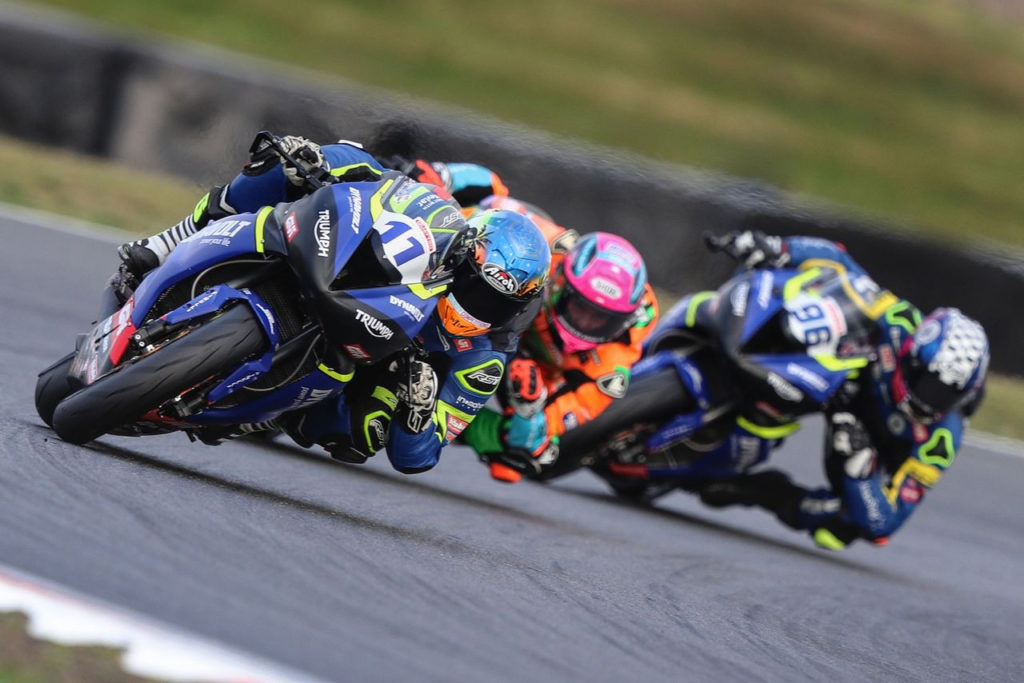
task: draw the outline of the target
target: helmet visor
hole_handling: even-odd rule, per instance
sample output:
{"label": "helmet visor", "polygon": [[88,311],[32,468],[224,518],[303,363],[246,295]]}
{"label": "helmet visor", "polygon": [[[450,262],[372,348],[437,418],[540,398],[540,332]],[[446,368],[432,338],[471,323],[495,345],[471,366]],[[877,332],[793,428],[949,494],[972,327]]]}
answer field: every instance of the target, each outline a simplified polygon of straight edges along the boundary
{"label": "helmet visor", "polygon": [[556,320],[573,335],[587,342],[594,343],[602,343],[610,341],[621,335],[635,319],[636,312],[619,312],[608,310],[583,297],[569,282],[565,282],[562,290],[557,297],[553,310]]}
{"label": "helmet visor", "polygon": [[900,361],[900,371],[905,386],[907,402],[915,416],[932,420],[937,419],[955,409],[970,398],[970,392],[964,392],[949,384],[942,382],[938,375],[928,371],[917,358],[908,353]]}
{"label": "helmet visor", "polygon": [[467,258],[455,268],[454,281],[450,287],[448,296],[457,304],[456,308],[462,313],[473,319],[477,325],[483,323],[493,329],[504,325],[523,310],[526,299],[517,297],[498,290],[478,275],[478,267],[471,258]]}

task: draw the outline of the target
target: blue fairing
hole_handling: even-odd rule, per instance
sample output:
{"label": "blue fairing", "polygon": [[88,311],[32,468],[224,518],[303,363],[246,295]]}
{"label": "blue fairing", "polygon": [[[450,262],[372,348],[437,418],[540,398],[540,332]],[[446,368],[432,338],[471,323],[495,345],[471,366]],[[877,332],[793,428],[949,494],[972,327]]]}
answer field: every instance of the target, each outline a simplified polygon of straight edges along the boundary
{"label": "blue fairing", "polygon": [[848,378],[850,373],[848,369],[837,371],[828,370],[812,357],[802,354],[769,355],[761,354],[754,354],[749,357],[766,369],[774,372],[790,383],[796,386],[819,403],[824,403],[837,391]]}
{"label": "blue fairing", "polygon": [[407,285],[396,285],[362,290],[348,290],[348,294],[354,298],[383,313],[387,314],[391,323],[397,323],[410,338],[419,334],[437,305],[437,297],[422,298],[412,293]]}
{"label": "blue fairing", "polygon": [[773,291],[776,282],[784,282],[793,271],[782,271],[774,272],[766,270],[757,271],[756,277],[751,280],[746,309],[746,317],[742,337],[742,343],[746,343],[767,321],[779,311],[783,304],[781,293]]}
{"label": "blue fairing", "polygon": [[251,400],[247,399],[243,405],[229,408],[208,408],[189,418],[189,422],[201,425],[228,425],[269,420],[284,413],[317,403],[340,394],[347,384],[321,371],[315,371],[283,387]]}
{"label": "blue fairing", "polygon": [[250,213],[236,216],[213,223],[182,242],[168,257],[164,264],[149,273],[135,292],[135,307],[132,314],[132,322],[139,328],[163,292],[173,285],[197,274],[217,263],[250,255],[256,256],[257,251],[255,230],[256,216]]}

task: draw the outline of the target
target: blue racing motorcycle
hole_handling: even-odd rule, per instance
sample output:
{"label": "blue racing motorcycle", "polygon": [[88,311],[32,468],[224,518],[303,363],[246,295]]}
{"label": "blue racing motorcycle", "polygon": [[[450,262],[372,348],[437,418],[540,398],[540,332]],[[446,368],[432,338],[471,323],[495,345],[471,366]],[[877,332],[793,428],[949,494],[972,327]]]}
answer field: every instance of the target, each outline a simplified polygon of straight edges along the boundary
{"label": "blue racing motorcycle", "polygon": [[784,438],[798,429],[798,417],[822,411],[843,397],[844,386],[875,360],[876,347],[871,338],[875,319],[895,298],[867,276],[850,273],[837,263],[809,261],[797,269],[743,270],[716,290],[689,295],[668,311],[645,345],[643,360],[634,366],[626,398],[613,402],[599,417],[562,435],[558,459],[536,478],[548,480],[585,466],[606,480],[619,495],[648,500],[677,488],[691,489],[706,481],[734,477],[765,461]]}
{"label": "blue racing motorcycle", "polygon": [[460,257],[464,223],[456,208],[400,173],[386,173],[379,180],[328,185],[299,200],[216,221],[180,244],[162,265],[149,273],[122,307],[77,339],[76,350],[39,374],[36,390],[37,413],[63,440],[81,444],[105,434],[138,436],[180,430],[206,441],[234,426],[264,422],[340,394],[360,367],[403,358],[416,351],[414,339],[430,317]]}

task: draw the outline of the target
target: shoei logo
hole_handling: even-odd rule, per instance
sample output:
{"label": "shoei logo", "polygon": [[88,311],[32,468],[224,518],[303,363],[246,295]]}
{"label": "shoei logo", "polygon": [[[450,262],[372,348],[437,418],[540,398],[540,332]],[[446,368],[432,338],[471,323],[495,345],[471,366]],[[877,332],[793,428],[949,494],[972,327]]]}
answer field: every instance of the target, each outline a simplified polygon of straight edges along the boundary
{"label": "shoei logo", "polygon": [[389,303],[399,308],[400,308],[411,316],[415,321],[420,322],[423,317],[423,312],[418,309],[415,305],[399,297],[393,295],[389,295]]}
{"label": "shoei logo", "polygon": [[356,320],[362,322],[368,333],[375,337],[390,340],[393,335],[393,330],[377,318],[357,308],[356,313]]}
{"label": "shoei logo", "polygon": [[329,210],[325,209],[317,213],[319,214],[314,226],[318,248],[317,255],[324,258],[328,257],[331,245],[331,219]]}
{"label": "shoei logo", "polygon": [[485,263],[482,267],[482,273],[485,279],[492,284],[492,286],[509,294],[515,293],[519,288],[519,284],[515,278],[510,274],[497,265],[492,263]]}
{"label": "shoei logo", "polygon": [[606,279],[597,277],[591,279],[590,283],[593,289],[604,296],[614,299],[618,299],[622,294],[621,289],[612,282]]}

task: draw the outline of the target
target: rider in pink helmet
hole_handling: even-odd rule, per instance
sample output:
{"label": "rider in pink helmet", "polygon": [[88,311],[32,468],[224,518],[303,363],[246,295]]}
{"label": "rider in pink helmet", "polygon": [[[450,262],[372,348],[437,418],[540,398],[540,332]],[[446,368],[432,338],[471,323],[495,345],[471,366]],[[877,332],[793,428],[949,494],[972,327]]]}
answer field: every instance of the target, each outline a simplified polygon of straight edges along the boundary
{"label": "rider in pink helmet", "polygon": [[620,336],[635,322],[647,282],[646,270],[642,257],[628,241],[616,235],[603,232],[594,232],[581,237],[566,254],[551,289],[551,308],[553,324],[561,341],[564,354],[586,351]]}

